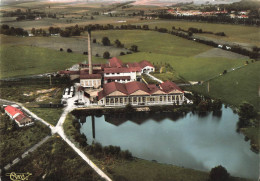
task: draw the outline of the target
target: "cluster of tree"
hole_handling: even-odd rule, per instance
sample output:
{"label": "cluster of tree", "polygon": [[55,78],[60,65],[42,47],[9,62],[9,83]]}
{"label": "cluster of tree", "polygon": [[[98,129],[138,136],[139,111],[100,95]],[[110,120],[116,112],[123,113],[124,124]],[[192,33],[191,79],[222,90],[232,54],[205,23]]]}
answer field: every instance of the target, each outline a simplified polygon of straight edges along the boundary
{"label": "cluster of tree", "polygon": [[242,103],[239,107],[239,111],[238,112],[239,117],[238,128],[242,128],[252,126],[250,125],[254,122],[252,120],[256,118],[257,116],[257,112],[254,107],[254,106],[246,102]]}
{"label": "cluster of tree", "polygon": [[60,36],[65,37],[76,36],[80,36],[81,32],[83,32],[83,28],[81,28],[77,25],[69,27],[64,28],[66,29],[65,30],[61,30],[59,31],[60,35]]}
{"label": "cluster of tree", "polygon": [[87,31],[89,29],[94,31],[95,30],[114,30],[114,29],[118,30],[122,29],[123,30],[132,30],[136,29],[149,30],[149,26],[147,25],[136,25],[126,24],[128,25],[115,26],[110,24],[104,25],[97,24],[93,25],[92,24],[88,25],[84,27],[84,31]]}
{"label": "cluster of tree", "polygon": [[230,176],[226,169],[227,168],[222,167],[224,166],[219,165],[219,166],[212,168],[209,175],[209,181],[228,181]]}
{"label": "cluster of tree", "polygon": [[110,57],[110,53],[107,51],[103,53],[103,58],[105,59],[109,59]]}
{"label": "cluster of tree", "polygon": [[214,100],[208,97],[199,95],[200,94],[194,93],[193,100],[194,106],[196,106],[196,109],[200,112],[206,112],[211,111],[216,112],[221,111],[222,107],[222,103],[220,99],[218,99]]}
{"label": "cluster of tree", "polygon": [[116,38],[115,42],[114,42],[117,48],[124,48],[124,44],[123,44],[117,39]]}
{"label": "cluster of tree", "polygon": [[48,36],[48,35],[45,30],[40,29],[42,28],[38,29],[32,28],[31,33],[35,36]]}
{"label": "cluster of tree", "polygon": [[166,14],[154,15],[152,16],[157,17],[161,19],[168,19],[179,20],[198,21],[202,21],[210,23],[221,23],[238,24],[251,25],[255,25],[259,26],[260,25],[260,21],[259,18],[254,18],[249,16],[249,18],[231,18],[231,17],[227,15],[215,16],[200,16],[198,15],[190,16],[176,15],[168,14],[164,13]]}
{"label": "cluster of tree", "polygon": [[7,25],[3,24],[1,27],[0,32],[2,34],[14,36],[28,36],[28,32],[22,29],[23,28],[18,28],[10,27]]}
{"label": "cluster of tree", "polygon": [[136,45],[132,45],[130,48],[130,50],[134,52],[138,52],[138,46]]}
{"label": "cluster of tree", "polygon": [[[6,114],[2,116],[1,117],[1,121],[4,123],[0,130],[0,133],[1,135],[10,133],[16,130],[17,130],[17,126],[14,120],[11,120],[9,116]],[[1,111],[3,114],[4,110],[1,106]]]}
{"label": "cluster of tree", "polygon": [[18,10],[5,12],[3,14],[4,17],[17,17],[16,19],[17,21],[28,20],[33,20],[37,18],[38,17],[45,18],[43,17],[56,18],[56,14],[47,14],[43,12],[35,11],[31,11],[31,9],[27,9],[24,11],[20,10],[22,9],[16,9]]}
{"label": "cluster of tree", "polygon": [[259,54],[258,49],[259,49],[258,47],[254,48],[253,47],[253,51],[250,51],[246,49],[239,46],[232,46],[232,47],[231,51],[233,52],[247,56],[248,56],[253,59],[257,59],[259,58]]}
{"label": "cluster of tree", "polygon": [[133,158],[132,154],[128,150],[122,151],[120,147],[111,145],[103,147],[100,143],[91,143],[93,144],[89,146],[88,145],[86,149],[88,153],[99,159],[104,158],[112,157],[118,159],[132,160]]}
{"label": "cluster of tree", "polygon": [[49,27],[48,31],[49,29],[49,34],[59,34],[61,30],[59,27]]}
{"label": "cluster of tree", "polygon": [[91,13],[93,15],[100,15],[100,13],[96,11]]}
{"label": "cluster of tree", "polygon": [[111,44],[111,43],[108,37],[103,37],[102,40],[102,44],[105,46],[110,46]]}

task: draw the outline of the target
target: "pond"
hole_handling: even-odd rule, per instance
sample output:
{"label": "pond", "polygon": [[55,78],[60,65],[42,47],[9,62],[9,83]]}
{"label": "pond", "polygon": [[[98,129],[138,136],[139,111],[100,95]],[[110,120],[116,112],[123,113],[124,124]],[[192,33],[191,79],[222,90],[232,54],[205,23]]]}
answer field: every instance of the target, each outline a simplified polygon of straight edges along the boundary
{"label": "pond", "polygon": [[233,113],[232,109],[222,107],[222,112],[216,116],[212,113],[202,116],[197,114],[189,113],[183,116],[179,117],[174,116],[170,113],[155,113],[151,114],[147,113],[135,113],[131,116],[124,114],[104,115],[100,117],[89,116],[81,118],[81,127],[80,131],[87,136],[89,145],[94,140],[105,146],[109,145],[120,146],[122,150],[128,150],[136,157],[148,160],[156,160],[157,162],[171,164],[199,170],[207,171],[216,166],[221,165],[225,167],[232,176],[236,176],[257,179],[259,168],[259,155],[251,151],[249,142],[244,141],[244,136],[236,132],[236,124],[238,120],[238,115]]}

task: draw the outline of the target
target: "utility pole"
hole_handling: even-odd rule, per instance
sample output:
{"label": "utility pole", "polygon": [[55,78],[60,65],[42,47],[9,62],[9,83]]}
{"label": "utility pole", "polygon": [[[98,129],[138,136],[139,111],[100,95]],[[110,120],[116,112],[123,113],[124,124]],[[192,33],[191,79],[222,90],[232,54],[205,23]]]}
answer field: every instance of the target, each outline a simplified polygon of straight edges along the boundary
{"label": "utility pole", "polygon": [[52,85],[51,74],[50,76],[50,87]]}

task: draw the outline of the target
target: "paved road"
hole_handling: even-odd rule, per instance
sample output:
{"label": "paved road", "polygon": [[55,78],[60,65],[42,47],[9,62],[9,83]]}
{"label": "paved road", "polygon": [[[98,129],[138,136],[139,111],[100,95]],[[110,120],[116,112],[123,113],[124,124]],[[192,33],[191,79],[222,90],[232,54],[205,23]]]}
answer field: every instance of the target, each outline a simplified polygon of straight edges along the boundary
{"label": "paved road", "polygon": [[[74,106],[74,101],[77,100],[78,94],[78,92],[76,92],[75,96],[67,100],[67,106],[64,110],[56,126],[54,127],[48,123],[44,120],[40,118],[36,115],[23,106],[19,103],[1,99],[0,100],[1,103],[10,104],[16,104],[20,106],[26,113],[31,115],[34,118],[40,121],[51,129],[52,133],[53,134],[58,133],[61,137],[81,158],[85,161],[103,178],[108,181],[112,181],[107,175],[92,162],[89,158],[68,139],[64,132],[63,128],[63,124],[65,121],[67,114],[76,108],[75,104]],[[11,167],[13,165],[7,165],[7,169]],[[34,149],[32,150],[35,150],[38,146]],[[23,155],[27,153],[26,151]],[[14,161],[17,162],[17,159]],[[39,141],[38,145],[40,143]]]}
{"label": "paved road", "polygon": [[147,75],[152,79],[160,83],[163,83],[163,81],[159,79],[148,73],[145,74]]}
{"label": "paved road", "polygon": [[[64,132],[63,125],[65,121],[67,114],[76,108],[78,108],[74,105],[74,101],[77,100],[78,94],[78,92],[76,92],[75,96],[67,100],[67,106],[64,110],[56,126],[52,131],[54,132],[52,133],[58,133],[61,137],[76,153],[93,168],[101,177],[108,181],[112,181],[107,175],[90,160],[82,151],[75,146],[75,144],[70,141],[67,137]],[[77,91],[77,88],[76,89]]]}

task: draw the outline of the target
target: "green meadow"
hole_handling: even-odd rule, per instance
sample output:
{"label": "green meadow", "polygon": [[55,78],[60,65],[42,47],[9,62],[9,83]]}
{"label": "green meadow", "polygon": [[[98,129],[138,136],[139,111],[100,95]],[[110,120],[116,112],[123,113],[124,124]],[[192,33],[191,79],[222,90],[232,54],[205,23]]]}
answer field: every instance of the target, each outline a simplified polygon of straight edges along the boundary
{"label": "green meadow", "polygon": [[146,24],[150,26],[148,27],[154,29],[156,25],[159,28],[166,28],[170,30],[171,30],[173,26],[177,29],[180,27],[181,28],[185,30],[187,30],[191,27],[201,29],[204,31],[209,31],[214,33],[221,32],[225,32],[226,36],[225,37],[215,36],[216,35],[200,34],[200,35],[205,37],[209,36],[214,37],[217,39],[228,40],[226,41],[237,42],[246,43],[252,45],[260,46],[260,44],[259,27],[251,26],[238,25],[222,24],[209,23],[201,22],[191,22],[183,21],[163,20],[154,20],[156,21],[151,21],[140,23],[136,23],[137,25],[141,25]]}
{"label": "green meadow", "polygon": [[231,68],[243,65],[246,62],[243,60],[237,60],[225,58],[215,58],[217,57],[207,58],[189,57],[175,56],[160,54],[151,53],[145,52],[139,52],[141,53],[137,53],[125,56],[119,57],[125,62],[132,62],[144,60],[148,60],[155,64],[160,64],[169,63],[178,74],[186,80],[189,81],[202,81],[218,75],[222,73],[225,69],[231,69]]}
{"label": "green meadow", "polygon": [[91,34],[93,34],[93,38],[97,38],[97,41],[101,42],[103,37],[108,37],[113,44],[117,38],[123,44],[124,44],[126,48],[130,48],[133,45],[137,45],[140,52],[149,52],[153,53],[170,55],[179,56],[193,56],[203,52],[211,49],[212,47],[192,41],[187,40],[182,38],[170,35],[170,34],[154,32],[155,31],[132,30],[108,30],[106,31],[95,31]]}
{"label": "green meadow", "polygon": [[237,107],[244,101],[246,101],[254,105],[259,111],[259,100],[260,100],[258,95],[260,78],[259,76],[260,62],[257,61],[237,70],[226,74],[210,81],[209,85],[210,89],[209,94],[207,91],[207,84],[193,86],[192,89],[206,95],[210,95],[212,97],[221,99],[226,103],[233,105]]}
{"label": "green meadow", "polygon": [[[80,54],[72,53],[67,53],[66,51],[60,52],[60,51],[43,48],[34,47],[28,46],[19,46],[1,45],[0,49],[1,61],[1,67],[0,78],[16,77],[30,75],[60,71],[58,70],[63,70],[70,67],[74,64],[85,61],[86,60],[86,56]],[[103,61],[105,60],[94,57],[93,56],[94,62]]]}

